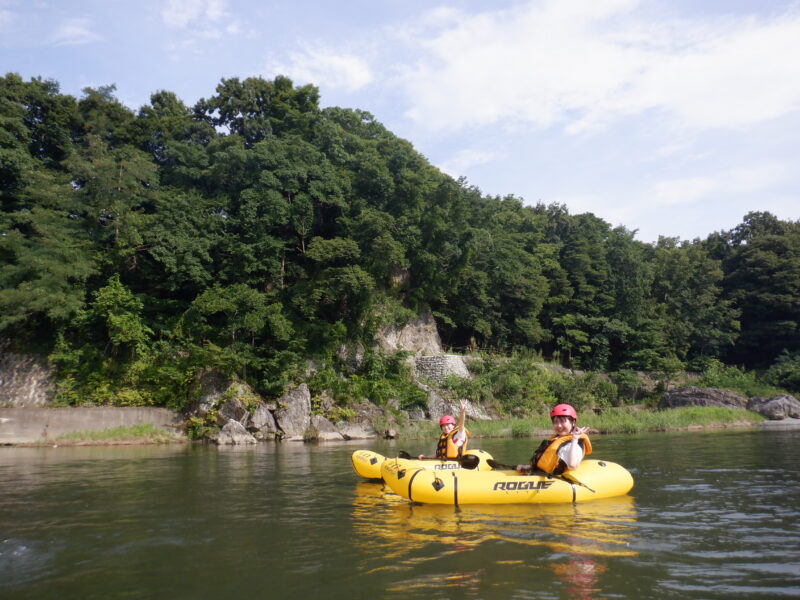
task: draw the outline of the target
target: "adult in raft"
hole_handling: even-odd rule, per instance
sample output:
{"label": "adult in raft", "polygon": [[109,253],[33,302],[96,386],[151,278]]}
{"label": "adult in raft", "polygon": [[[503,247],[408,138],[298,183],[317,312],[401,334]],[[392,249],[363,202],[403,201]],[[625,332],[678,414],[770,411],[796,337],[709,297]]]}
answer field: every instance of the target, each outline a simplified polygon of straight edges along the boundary
{"label": "adult in raft", "polygon": [[440,418],[439,424],[442,432],[439,438],[436,450],[436,456],[430,457],[423,455],[419,455],[420,460],[437,458],[442,460],[461,458],[464,453],[467,449],[470,433],[465,427],[465,419],[467,404],[466,400],[462,399],[460,417],[457,426],[455,418],[451,415],[445,415]]}
{"label": "adult in raft", "polygon": [[590,441],[586,433],[587,427],[576,427],[577,414],[574,408],[568,404],[558,404],[549,412],[555,434],[543,441],[532,456],[529,465],[517,465],[516,470],[521,473],[532,472],[539,472],[551,475],[559,475],[566,471],[573,470],[579,466],[585,455],[590,454],[592,450]]}

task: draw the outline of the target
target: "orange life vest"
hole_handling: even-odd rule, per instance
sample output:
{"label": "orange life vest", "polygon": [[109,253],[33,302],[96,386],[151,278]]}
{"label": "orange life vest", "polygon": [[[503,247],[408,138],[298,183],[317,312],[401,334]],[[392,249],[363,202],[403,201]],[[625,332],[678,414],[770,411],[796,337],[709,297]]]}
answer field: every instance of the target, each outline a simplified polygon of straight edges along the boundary
{"label": "orange life vest", "polygon": [[465,427],[464,431],[466,438],[463,444],[458,446],[453,439],[459,428],[455,428],[448,434],[442,433],[438,441],[436,452],[436,457],[442,459],[451,459],[460,458],[467,449],[468,442],[470,435],[469,431]]}
{"label": "orange life vest", "polygon": [[[530,463],[533,470],[541,471],[550,475],[557,475],[563,473],[566,469],[567,465],[558,455],[559,448],[572,440],[572,435],[560,436],[554,435],[543,441],[534,453],[531,459]],[[592,453],[591,442],[586,434],[582,434],[579,439],[579,445],[584,449],[584,456]]]}

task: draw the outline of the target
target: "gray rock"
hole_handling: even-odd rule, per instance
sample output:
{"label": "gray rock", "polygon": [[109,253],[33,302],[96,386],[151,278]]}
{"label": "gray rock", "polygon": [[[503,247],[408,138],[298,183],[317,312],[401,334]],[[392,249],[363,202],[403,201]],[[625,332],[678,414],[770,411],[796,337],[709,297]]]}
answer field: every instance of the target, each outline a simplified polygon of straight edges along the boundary
{"label": "gray rock", "polygon": [[724,407],[745,409],[748,399],[743,395],[735,392],[713,388],[697,387],[692,386],[671,390],[664,393],[658,405],[660,409],[690,406],[697,406]]}
{"label": "gray rock", "polygon": [[287,441],[303,441],[305,432],[311,424],[310,411],[311,411],[310,392],[308,386],[304,383],[283,395],[278,401],[279,408],[273,413],[278,426]]}
{"label": "gray rock", "polygon": [[319,408],[322,414],[327,414],[337,405],[334,399],[328,392],[324,392],[318,397],[319,401]]}
{"label": "gray rock", "polygon": [[345,422],[343,421],[336,424],[337,429],[345,440],[360,439],[372,439],[380,437],[379,435],[369,423],[359,422]]}
{"label": "gray rock", "polygon": [[248,425],[250,430],[254,431],[254,435],[257,439],[266,440],[275,440],[279,432],[276,421],[267,406],[262,404],[257,407],[251,417]]}
{"label": "gray rock", "polygon": [[407,411],[406,412],[410,421],[423,421],[427,419],[424,410],[420,407],[415,406]]}
{"label": "gray rock", "polygon": [[383,418],[386,416],[385,411],[368,400],[364,399],[359,402],[350,404],[349,407],[356,412],[356,416],[354,420],[373,420]]}
{"label": "gray rock", "polygon": [[242,424],[234,420],[229,420],[215,437],[214,440],[218,445],[236,445],[257,444],[256,438],[249,433]]}
{"label": "gray rock", "polygon": [[230,385],[230,380],[221,374],[215,371],[205,371],[199,377],[196,384],[199,388],[198,395],[198,399],[188,411],[188,416],[204,417],[207,413],[215,407],[224,393]]}
{"label": "gray rock", "polygon": [[800,401],[795,397],[788,395],[779,395],[771,398],[761,397],[752,397],[747,403],[746,408],[759,414],[771,420],[782,420],[787,418],[796,419],[800,418]]}
{"label": "gray rock", "polygon": [[340,441],[346,439],[328,419],[320,415],[311,415],[311,425],[317,432],[317,439],[325,441]]}
{"label": "gray rock", "polygon": [[244,403],[237,397],[225,399],[219,406],[217,421],[219,425],[224,425],[230,420],[234,420],[245,426],[250,416]]}
{"label": "gray rock", "polygon": [[336,352],[337,357],[345,366],[349,372],[354,373],[363,366],[365,354],[365,349],[361,343],[357,343],[354,345],[343,345],[338,348]]}
{"label": "gray rock", "polygon": [[393,353],[399,350],[409,351],[417,355],[439,355],[443,354],[441,342],[435,320],[430,310],[423,310],[419,317],[400,327],[393,325],[384,328],[376,335],[375,340],[378,346],[387,353]]}

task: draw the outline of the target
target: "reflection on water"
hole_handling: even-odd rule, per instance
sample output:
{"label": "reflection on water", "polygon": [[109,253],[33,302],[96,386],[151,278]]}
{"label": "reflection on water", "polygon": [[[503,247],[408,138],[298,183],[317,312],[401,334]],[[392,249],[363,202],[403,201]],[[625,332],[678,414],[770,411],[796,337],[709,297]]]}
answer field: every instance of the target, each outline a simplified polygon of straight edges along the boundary
{"label": "reflection on water", "polygon": [[541,563],[532,565],[518,556],[528,556],[530,547],[537,551],[536,556],[547,556],[546,567],[562,581],[572,597],[591,598],[602,591],[597,577],[606,570],[605,558],[611,557],[636,556],[628,546],[635,529],[636,511],[633,498],[629,496],[576,504],[468,505],[457,507],[441,505],[414,505],[396,495],[380,483],[357,482],[353,505],[353,526],[365,553],[375,557],[375,561],[365,561],[360,567],[367,573],[390,571],[412,573],[419,570],[422,563],[439,562],[446,557],[472,552],[483,557],[484,566],[470,572],[455,571],[404,577],[401,585],[388,587],[388,591],[399,592],[453,588],[477,588],[484,584],[483,577],[498,568],[508,571],[541,568]]}
{"label": "reflection on water", "polygon": [[[597,437],[594,454],[632,469],[636,485],[628,496],[572,505],[414,505],[353,474],[350,456],[361,444],[264,444],[247,448],[185,447],[0,449],[0,599],[224,598],[440,600],[599,599],[738,599],[800,597],[800,454],[800,432],[735,431]],[[533,440],[482,440],[481,446],[505,464],[528,459]],[[398,454],[394,442],[375,442],[369,448],[387,456]],[[402,449],[418,453],[426,450],[422,440],[417,448],[407,441]]]}

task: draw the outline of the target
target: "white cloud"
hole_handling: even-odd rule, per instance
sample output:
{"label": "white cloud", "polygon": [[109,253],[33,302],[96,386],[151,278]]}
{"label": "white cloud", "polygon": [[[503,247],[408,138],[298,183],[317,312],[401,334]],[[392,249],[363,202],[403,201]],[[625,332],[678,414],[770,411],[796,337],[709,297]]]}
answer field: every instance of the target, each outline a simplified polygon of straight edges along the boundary
{"label": "white cloud", "polygon": [[81,45],[102,40],[102,36],[92,31],[92,24],[91,20],[84,18],[71,18],[59,24],[54,33],[50,36],[49,41],[53,46],[66,46]]}
{"label": "white cloud", "polygon": [[167,26],[178,28],[183,28],[193,21],[218,21],[225,13],[225,0],[168,0],[161,11],[162,18]]}
{"label": "white cloud", "polygon": [[373,74],[367,61],[362,57],[352,53],[331,51],[320,47],[306,48],[301,51],[289,53],[289,63],[274,63],[269,65],[265,71],[284,74],[298,81],[309,82],[319,86],[351,92],[359,90],[373,81]]}
{"label": "white cloud", "polygon": [[800,109],[800,68],[794,57],[800,53],[800,15],[789,14],[769,22],[744,21],[740,22],[725,22],[704,32],[702,39],[695,40],[692,47],[679,53],[660,53],[652,66],[633,82],[629,98],[631,107],[659,107],[671,112],[687,125],[694,127],[740,128],[783,116]]}
{"label": "white cloud", "polygon": [[773,163],[725,171],[709,175],[673,179],[656,182],[650,191],[642,196],[649,206],[671,206],[693,204],[725,198],[732,198],[744,196],[751,196],[758,193],[765,193],[769,190],[787,182],[794,170],[788,165]]}
{"label": "white cloud", "polygon": [[502,157],[499,154],[493,151],[482,149],[471,149],[467,148],[460,151],[437,166],[439,169],[455,178],[462,176],[471,167],[492,163]]}
{"label": "white cloud", "polygon": [[655,241],[659,235],[674,235],[681,230],[683,239],[702,237],[716,230],[734,227],[746,212],[753,210],[768,210],[782,218],[796,218],[796,198],[792,201],[784,191],[787,185],[791,187],[794,170],[790,164],[774,162],[757,165],[746,168],[727,169],[702,175],[658,180],[650,183],[623,182],[622,187],[610,188],[598,193],[585,193],[563,194],[548,199],[548,203],[553,202],[566,205],[571,214],[590,212],[614,226],[621,224],[639,231],[639,239],[648,242]]}
{"label": "white cloud", "polygon": [[411,103],[406,115],[415,121],[447,131],[511,121],[541,127],[558,125],[573,133],[605,126],[627,116],[651,112],[654,117],[669,117],[678,126],[698,128],[738,128],[783,116],[800,109],[800,68],[795,57],[800,55],[800,14],[790,12],[757,20],[752,18],[707,20],[701,28],[692,22],[654,21],[635,0],[576,0],[569,2],[546,0],[521,3],[508,10],[469,15],[450,11],[422,21],[415,38],[405,29],[401,37],[417,49],[417,58],[404,69],[401,80]]}

